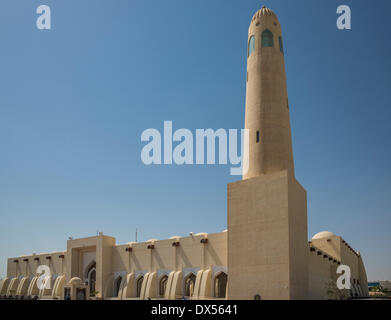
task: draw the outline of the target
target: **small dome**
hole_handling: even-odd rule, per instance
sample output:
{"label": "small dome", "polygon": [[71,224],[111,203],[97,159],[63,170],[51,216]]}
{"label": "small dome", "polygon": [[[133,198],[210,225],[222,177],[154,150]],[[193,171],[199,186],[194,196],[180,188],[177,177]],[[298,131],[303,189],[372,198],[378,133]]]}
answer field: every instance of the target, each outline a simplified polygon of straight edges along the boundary
{"label": "small dome", "polygon": [[196,233],[195,236],[203,236],[201,235],[206,236],[208,235],[208,233],[202,232],[201,232],[200,233]]}
{"label": "small dome", "polygon": [[72,284],[81,284],[82,282],[82,280],[78,277],[74,277],[69,281],[69,285]]}
{"label": "small dome", "polygon": [[255,13],[252,19],[253,20],[260,18],[266,17],[269,16],[273,17],[277,19],[277,17],[275,13],[270,9],[263,6],[262,8]]}
{"label": "small dome", "polygon": [[331,232],[327,231],[323,231],[321,232],[320,232],[316,234],[312,237],[312,240],[317,239],[329,238],[335,236],[335,234]]}

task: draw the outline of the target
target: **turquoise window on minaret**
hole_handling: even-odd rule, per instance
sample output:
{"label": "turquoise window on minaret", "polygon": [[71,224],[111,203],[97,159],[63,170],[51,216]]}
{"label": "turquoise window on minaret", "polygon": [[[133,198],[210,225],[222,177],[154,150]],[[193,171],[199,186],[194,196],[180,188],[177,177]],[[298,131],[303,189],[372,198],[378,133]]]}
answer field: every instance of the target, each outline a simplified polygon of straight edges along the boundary
{"label": "turquoise window on minaret", "polygon": [[282,38],[280,35],[279,40],[279,45],[281,53],[284,53],[283,46]]}
{"label": "turquoise window on minaret", "polygon": [[273,35],[271,31],[267,29],[262,32],[261,45],[261,47],[273,47],[274,45],[273,39]]}
{"label": "turquoise window on minaret", "polygon": [[251,54],[255,49],[255,37],[253,36],[251,36],[249,42],[248,52],[248,56],[252,55]]}

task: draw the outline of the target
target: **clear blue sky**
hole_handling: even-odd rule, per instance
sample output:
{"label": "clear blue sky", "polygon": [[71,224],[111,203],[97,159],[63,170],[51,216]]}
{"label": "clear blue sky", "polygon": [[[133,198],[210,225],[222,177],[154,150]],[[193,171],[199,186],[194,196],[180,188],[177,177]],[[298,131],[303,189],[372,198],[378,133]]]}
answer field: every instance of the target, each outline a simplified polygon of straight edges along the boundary
{"label": "clear blue sky", "polygon": [[[247,32],[251,16],[264,4],[273,9],[279,17],[283,30],[296,176],[308,193],[308,225],[309,237],[319,231],[328,230],[342,236],[364,256],[369,279],[391,279],[391,174],[390,109],[391,41],[391,2],[387,0],[307,0],[303,1],[215,0],[83,0],[2,0],[0,22],[0,277],[5,275],[7,257],[46,251],[65,250],[68,236],[79,237],[95,235],[98,230],[116,237],[118,243],[133,241],[136,227],[139,231],[139,240],[161,239],[190,232],[218,232],[226,229],[226,184],[240,177],[229,176],[229,166],[145,166],[140,159],[142,131],[148,128],[163,129],[163,120],[172,120],[175,128],[239,128],[244,126]],[[52,30],[44,32],[36,29],[36,8],[44,3],[52,8]],[[339,31],[336,27],[336,7],[348,3],[352,11],[352,31]]]}

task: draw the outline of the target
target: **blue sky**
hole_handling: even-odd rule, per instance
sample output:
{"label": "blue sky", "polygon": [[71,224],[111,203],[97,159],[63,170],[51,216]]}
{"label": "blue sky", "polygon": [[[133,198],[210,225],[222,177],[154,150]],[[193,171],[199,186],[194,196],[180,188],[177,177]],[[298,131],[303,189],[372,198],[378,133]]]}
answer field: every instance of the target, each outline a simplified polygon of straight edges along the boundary
{"label": "blue sky", "polygon": [[[83,0],[3,0],[0,17],[0,277],[5,275],[7,257],[65,249],[68,236],[79,237],[95,235],[98,230],[117,238],[117,243],[133,241],[136,227],[139,231],[139,240],[161,239],[190,232],[218,232],[226,229],[226,184],[240,178],[229,175],[229,166],[145,166],[140,159],[142,131],[148,128],[163,129],[163,120],[172,120],[174,129],[187,128],[194,132],[196,128],[240,128],[244,126],[247,32],[252,15],[264,4],[275,11],[282,25],[290,106],[296,176],[308,193],[308,236],[327,229],[341,236],[363,255],[369,279],[391,279],[391,196],[391,152],[390,131],[391,44],[389,40],[391,3],[387,0],[318,0],[289,1],[185,0]],[[336,28],[336,8],[342,4],[350,5],[352,12],[352,31],[341,31]],[[37,6],[50,5],[52,12],[52,31],[40,31],[35,27]]]}

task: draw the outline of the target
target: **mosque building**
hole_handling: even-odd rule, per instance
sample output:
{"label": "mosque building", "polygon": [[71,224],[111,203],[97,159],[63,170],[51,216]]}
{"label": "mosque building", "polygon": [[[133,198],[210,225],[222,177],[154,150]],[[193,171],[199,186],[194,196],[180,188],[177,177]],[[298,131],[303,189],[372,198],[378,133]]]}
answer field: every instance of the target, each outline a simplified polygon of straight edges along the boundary
{"label": "mosque building", "polygon": [[337,282],[337,269],[339,265],[348,265],[351,271],[351,296],[368,296],[367,276],[361,255],[348,244],[342,237],[326,231],[320,232],[307,241],[307,204],[306,191],[295,178],[290,121],[290,113],[286,82],[283,41],[280,22],[272,10],[262,7],[251,19],[248,36],[246,104],[245,113],[245,128],[249,129],[248,148],[244,154],[244,163],[249,163],[242,180],[227,184],[227,231],[211,234],[203,233],[191,234],[185,237],[175,236],[165,240],[152,239],[145,242],[117,244],[115,238],[101,233],[97,236],[67,240],[66,251],[35,254],[8,258],[7,277],[0,281],[0,296],[48,299],[176,299],[184,297],[191,299],[295,299],[328,299],[328,284]]}

